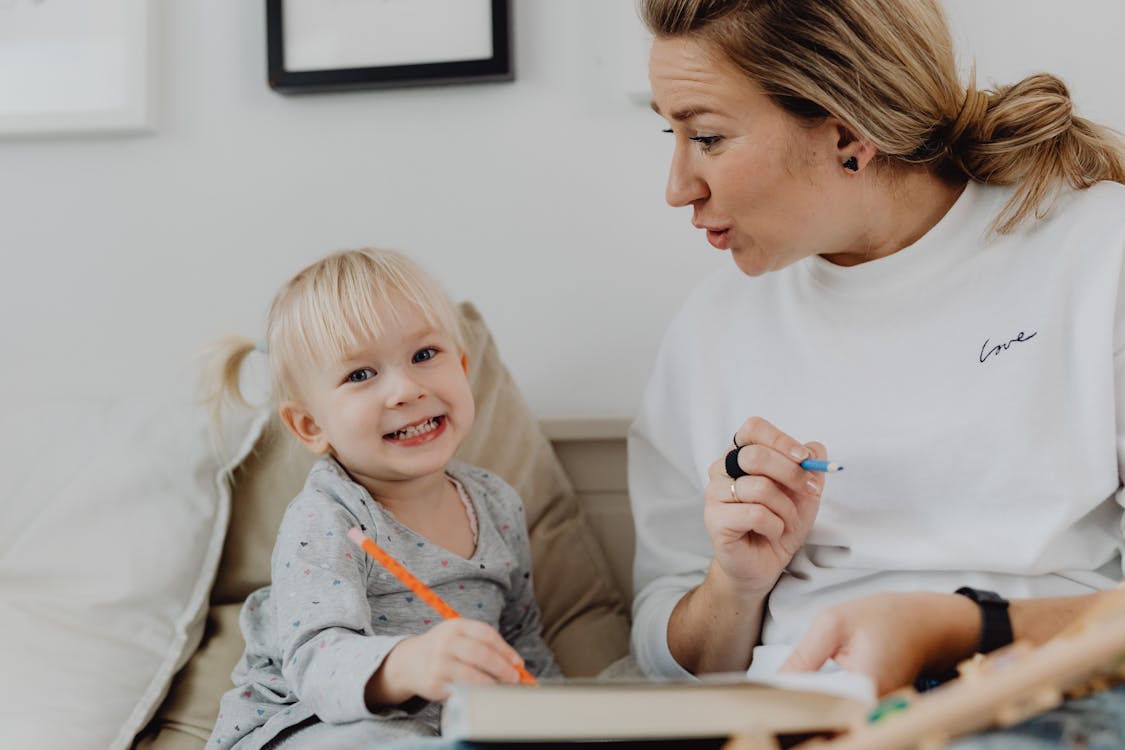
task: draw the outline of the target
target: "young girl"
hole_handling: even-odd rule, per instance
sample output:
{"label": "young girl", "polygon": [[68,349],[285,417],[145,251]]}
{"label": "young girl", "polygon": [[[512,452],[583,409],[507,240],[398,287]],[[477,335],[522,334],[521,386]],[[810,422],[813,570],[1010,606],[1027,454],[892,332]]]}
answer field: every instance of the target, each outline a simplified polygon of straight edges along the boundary
{"label": "young girl", "polygon": [[[247,650],[232,674],[236,687],[224,695],[208,748],[360,746],[368,742],[439,734],[440,705],[451,682],[518,682],[517,664],[542,677],[559,673],[542,637],[530,577],[530,553],[521,501],[513,489],[492,473],[454,461],[453,455],[473,425],[474,404],[466,375],[468,364],[454,308],[432,279],[401,254],[377,249],[335,253],[302,270],[279,291],[268,317],[266,343],[279,415],[288,430],[320,458],[282,519],[271,561],[271,585],[250,595],[240,617]],[[464,616],[446,621],[346,537],[352,527],[358,527]],[[245,403],[238,385],[241,360],[256,347],[250,340],[228,338],[221,345],[209,376],[212,409],[229,400]]]}

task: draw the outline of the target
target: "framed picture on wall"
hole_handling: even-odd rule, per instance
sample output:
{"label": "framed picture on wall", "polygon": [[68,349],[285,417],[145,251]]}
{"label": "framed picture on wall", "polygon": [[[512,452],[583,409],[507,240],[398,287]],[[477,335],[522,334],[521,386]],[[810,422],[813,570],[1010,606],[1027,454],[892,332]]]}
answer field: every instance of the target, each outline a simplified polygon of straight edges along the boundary
{"label": "framed picture on wall", "polygon": [[0,0],[0,137],[49,136],[54,135],[145,132],[153,128],[154,37],[158,3],[147,0],[100,0],[80,3],[45,0]]}
{"label": "framed picture on wall", "polygon": [[282,94],[337,90],[513,80],[510,0],[266,0],[268,74],[270,87]]}

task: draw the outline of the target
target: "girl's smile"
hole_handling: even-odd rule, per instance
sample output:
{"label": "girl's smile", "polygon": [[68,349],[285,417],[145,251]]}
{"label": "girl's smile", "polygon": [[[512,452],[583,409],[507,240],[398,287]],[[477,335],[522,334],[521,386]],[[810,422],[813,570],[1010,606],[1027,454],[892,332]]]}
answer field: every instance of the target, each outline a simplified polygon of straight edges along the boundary
{"label": "girl's smile", "polygon": [[385,434],[382,438],[388,443],[401,447],[412,447],[424,444],[435,440],[444,433],[447,424],[445,414],[434,417],[421,419],[393,432]]}

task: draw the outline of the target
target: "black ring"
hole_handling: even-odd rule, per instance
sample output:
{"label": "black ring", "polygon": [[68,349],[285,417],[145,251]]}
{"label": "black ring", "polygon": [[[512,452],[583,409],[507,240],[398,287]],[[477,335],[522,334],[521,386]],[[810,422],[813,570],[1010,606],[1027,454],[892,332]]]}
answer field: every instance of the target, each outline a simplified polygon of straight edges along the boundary
{"label": "black ring", "polygon": [[738,461],[738,457],[740,450],[745,446],[740,446],[728,452],[725,459],[725,466],[727,475],[734,479],[748,474],[740,465]]}

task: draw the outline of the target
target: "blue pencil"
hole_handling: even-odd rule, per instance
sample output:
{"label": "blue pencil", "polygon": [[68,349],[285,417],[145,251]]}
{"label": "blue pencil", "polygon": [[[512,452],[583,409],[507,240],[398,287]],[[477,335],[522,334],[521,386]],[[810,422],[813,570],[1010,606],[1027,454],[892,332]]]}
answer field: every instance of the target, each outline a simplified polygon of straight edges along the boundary
{"label": "blue pencil", "polygon": [[800,464],[801,468],[812,471],[827,472],[832,473],[842,471],[844,467],[836,462],[826,460],[812,459],[805,459]]}

